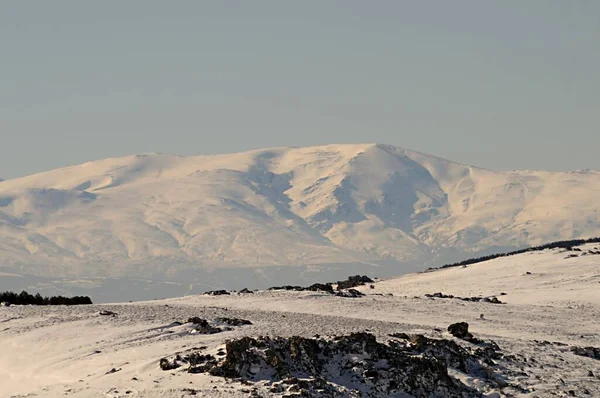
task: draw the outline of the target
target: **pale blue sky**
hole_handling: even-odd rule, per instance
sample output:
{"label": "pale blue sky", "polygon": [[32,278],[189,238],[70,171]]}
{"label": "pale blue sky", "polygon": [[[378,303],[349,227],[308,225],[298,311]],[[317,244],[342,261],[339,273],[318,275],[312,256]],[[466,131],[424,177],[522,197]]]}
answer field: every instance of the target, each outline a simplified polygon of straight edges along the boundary
{"label": "pale blue sky", "polygon": [[66,0],[0,0],[0,177],[9,178],[95,159],[145,152],[196,154],[231,152],[270,146],[301,146],[331,143],[379,142],[410,148],[465,163],[496,169],[523,168],[561,170],[600,167],[600,0],[407,1],[395,0],[236,1]]}

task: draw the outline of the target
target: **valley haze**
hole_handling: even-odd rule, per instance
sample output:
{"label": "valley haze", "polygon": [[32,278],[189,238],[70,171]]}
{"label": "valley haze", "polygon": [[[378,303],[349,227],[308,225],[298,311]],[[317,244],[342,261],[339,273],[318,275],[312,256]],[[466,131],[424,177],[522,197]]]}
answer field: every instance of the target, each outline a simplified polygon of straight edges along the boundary
{"label": "valley haze", "polygon": [[590,170],[567,172],[525,171],[494,171],[465,165],[389,145],[359,144],[257,150],[234,154],[188,157],[159,154],[148,154],[101,160],[0,182],[0,290],[25,289],[60,294],[85,294],[100,302],[148,299],[196,293],[217,288],[263,288],[275,285],[335,281],[357,273],[384,277],[407,273],[463,259],[550,242],[596,236],[600,226],[597,209],[600,198],[600,172]]}

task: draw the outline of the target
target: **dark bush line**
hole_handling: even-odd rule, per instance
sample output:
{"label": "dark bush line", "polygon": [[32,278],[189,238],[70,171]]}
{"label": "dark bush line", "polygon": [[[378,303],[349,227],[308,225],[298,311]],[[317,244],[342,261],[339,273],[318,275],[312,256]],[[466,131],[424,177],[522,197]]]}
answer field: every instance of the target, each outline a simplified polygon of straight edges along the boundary
{"label": "dark bush line", "polygon": [[490,260],[501,257],[506,257],[523,253],[536,251],[540,251],[548,249],[561,248],[570,250],[574,247],[589,243],[600,243],[600,236],[595,238],[560,241],[554,242],[538,246],[535,246],[506,253],[499,253],[476,258],[474,258],[451,264],[444,265],[436,268],[431,268],[428,270],[440,269],[474,264]]}
{"label": "dark bush line", "polygon": [[91,299],[87,296],[80,296],[68,297],[60,296],[44,297],[37,293],[36,295],[32,295],[23,290],[20,294],[12,292],[6,292],[0,293],[0,302],[6,302],[12,305],[77,305],[92,304]]}

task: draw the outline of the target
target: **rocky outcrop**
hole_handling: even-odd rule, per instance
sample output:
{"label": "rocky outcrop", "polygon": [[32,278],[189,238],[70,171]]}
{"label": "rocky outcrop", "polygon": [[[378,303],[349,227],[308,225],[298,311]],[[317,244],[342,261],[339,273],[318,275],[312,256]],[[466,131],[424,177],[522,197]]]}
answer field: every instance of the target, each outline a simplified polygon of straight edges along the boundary
{"label": "rocky outcrop", "polygon": [[321,291],[333,294],[334,292],[333,288],[331,283],[327,283],[323,284],[320,283],[316,283],[310,286],[305,287],[293,285],[277,286],[269,288],[268,290],[277,290],[298,291]]}
{"label": "rocky outcrop", "polygon": [[365,285],[369,283],[375,282],[367,276],[354,275],[356,276],[350,276],[347,280],[343,281],[337,281],[337,290],[347,289]]}
{"label": "rocky outcrop", "polygon": [[224,290],[217,290],[213,291],[209,291],[204,294],[214,296],[225,295],[230,295],[230,293],[228,291]]}
{"label": "rocky outcrop", "polygon": [[342,397],[353,396],[374,397],[405,394],[421,397],[437,396],[452,397],[476,397],[481,395],[448,375],[449,367],[468,373],[481,371],[481,359],[473,353],[452,341],[432,339],[419,335],[411,336],[410,340],[392,340],[386,344],[380,343],[371,333],[355,333],[330,339],[295,337],[245,337],[227,342],[225,358],[216,359],[209,355],[200,355],[161,360],[161,366],[171,370],[173,366],[189,363],[188,372],[199,372],[249,382],[267,382],[271,387],[271,392],[286,393],[290,396],[315,397]]}
{"label": "rocky outcrop", "polygon": [[339,291],[335,293],[335,295],[340,297],[355,298],[362,297],[366,295],[355,289],[349,289],[346,291]]}
{"label": "rocky outcrop", "polygon": [[571,350],[575,355],[587,357],[598,360],[600,360],[600,348],[596,347],[584,347],[572,346]]}
{"label": "rocky outcrop", "polygon": [[215,321],[221,323],[231,326],[235,326],[252,325],[252,322],[248,320],[237,318],[230,318],[223,317],[215,319],[217,320]]}
{"label": "rocky outcrop", "polygon": [[197,317],[193,317],[188,319],[188,323],[193,323],[193,333],[204,334],[214,334],[222,332],[224,329],[217,327],[211,325],[207,320]]}

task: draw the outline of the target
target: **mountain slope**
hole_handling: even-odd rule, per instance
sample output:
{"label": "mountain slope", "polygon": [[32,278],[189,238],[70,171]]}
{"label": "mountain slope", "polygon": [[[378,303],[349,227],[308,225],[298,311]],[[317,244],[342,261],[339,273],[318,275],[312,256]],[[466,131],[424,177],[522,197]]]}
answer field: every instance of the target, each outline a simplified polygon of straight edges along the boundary
{"label": "mountain slope", "polygon": [[563,173],[525,171],[497,172],[463,165],[391,146],[367,144],[363,145],[337,145],[303,148],[275,148],[228,155],[187,157],[151,154],[97,161],[2,182],[0,186],[0,263],[12,271],[41,276],[140,276],[169,280],[198,269],[346,264],[385,265],[397,273],[415,266],[443,262],[505,248],[521,247],[551,241],[597,235],[600,225],[596,208],[600,198],[600,173],[591,171]]}
{"label": "mountain slope", "polygon": [[[239,355],[238,344],[226,344],[244,337],[272,336],[332,339],[337,336],[368,332],[381,343],[391,341],[404,347],[407,342],[401,335],[416,335],[407,351],[418,358],[438,358],[451,377],[478,391],[461,396],[506,397],[600,396],[600,362],[591,355],[600,345],[600,300],[598,256],[600,244],[578,246],[581,251],[549,250],[525,253],[472,265],[404,276],[357,288],[366,296],[354,298],[339,297],[325,292],[257,291],[252,294],[200,295],[144,302],[81,306],[0,306],[0,376],[4,396],[135,397],[163,398],[197,396],[207,397],[290,396],[307,387],[278,387],[281,374],[269,371],[264,362],[252,372],[262,377],[226,378],[207,374],[198,367],[188,372],[189,365],[182,362],[180,368],[161,370],[161,358],[185,357],[193,353],[221,358],[251,358],[255,355]],[[330,366],[317,368],[319,377],[337,392],[326,396],[404,397],[409,395],[399,392],[369,391],[372,386],[386,380],[388,367],[398,362],[370,361],[377,377],[332,377],[332,372],[340,369],[340,376],[363,370],[369,344],[362,343],[358,352],[352,352],[350,366]],[[436,292],[459,295],[496,296],[506,304],[445,298],[430,298],[425,295]],[[468,331],[478,340],[466,341],[448,334],[448,326],[457,322],[468,322]],[[311,373],[298,374],[298,367],[286,367],[286,355],[275,356],[282,369],[293,371],[289,384],[298,376],[309,386]],[[207,334],[187,319],[202,318],[213,327],[226,328],[220,332]],[[306,345],[294,344],[287,352],[302,352],[295,365],[315,355]],[[430,338],[438,349],[422,354],[417,347],[425,344],[423,336]],[[251,324],[228,327],[223,318],[247,319]],[[486,361],[476,362],[466,354],[473,351],[488,355]],[[431,367],[424,364],[420,369],[425,380],[432,375]],[[438,389],[436,394],[417,393],[413,396],[452,396]],[[325,351],[327,359],[344,357],[337,352]],[[315,391],[302,396],[323,397],[323,391]],[[111,311],[115,316],[101,315],[101,311]],[[409,367],[411,362],[402,362],[401,369]]]}

